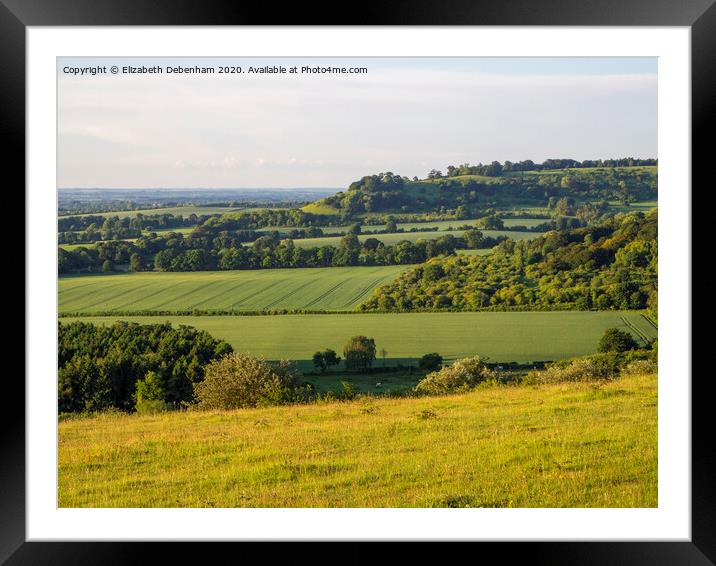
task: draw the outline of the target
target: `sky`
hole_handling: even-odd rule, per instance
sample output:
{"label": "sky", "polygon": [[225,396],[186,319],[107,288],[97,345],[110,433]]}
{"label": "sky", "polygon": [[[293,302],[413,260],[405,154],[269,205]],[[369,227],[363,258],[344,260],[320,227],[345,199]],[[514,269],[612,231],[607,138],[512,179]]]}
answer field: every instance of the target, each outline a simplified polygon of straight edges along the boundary
{"label": "sky", "polygon": [[[167,59],[145,58],[58,58],[58,188],[229,188],[344,187],[364,175],[386,171],[423,178],[432,168],[443,170],[449,165],[559,158],[586,159],[657,156],[657,58],[304,58],[278,59],[198,58]],[[365,74],[248,74],[248,67],[366,67]],[[167,74],[167,67],[242,67],[242,74]],[[130,74],[120,71],[124,66],[161,67],[162,74]],[[106,74],[88,74],[92,67],[106,69]],[[112,65],[121,72],[111,74]]]}

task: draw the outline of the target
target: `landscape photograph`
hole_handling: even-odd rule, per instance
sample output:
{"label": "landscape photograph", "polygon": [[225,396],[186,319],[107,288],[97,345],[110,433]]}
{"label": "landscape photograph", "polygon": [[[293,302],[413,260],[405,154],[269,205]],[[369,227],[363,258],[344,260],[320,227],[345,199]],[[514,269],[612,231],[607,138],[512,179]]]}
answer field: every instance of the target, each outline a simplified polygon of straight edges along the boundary
{"label": "landscape photograph", "polygon": [[658,508],[658,172],[656,58],[479,58],[473,57],[347,58],[57,58],[57,495],[59,508]]}

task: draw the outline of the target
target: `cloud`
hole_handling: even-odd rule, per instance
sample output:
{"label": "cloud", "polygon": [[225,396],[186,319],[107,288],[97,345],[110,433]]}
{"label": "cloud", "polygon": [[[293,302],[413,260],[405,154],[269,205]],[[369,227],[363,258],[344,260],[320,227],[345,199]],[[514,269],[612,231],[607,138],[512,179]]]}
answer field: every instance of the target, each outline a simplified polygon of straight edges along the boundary
{"label": "cloud", "polygon": [[656,156],[657,79],[655,74],[499,74],[435,68],[434,61],[430,68],[380,68],[366,75],[342,75],[225,77],[184,75],[127,77],[59,78],[59,139],[58,186],[79,187],[213,186],[217,187],[344,186],[361,175],[384,169],[412,176],[453,163],[572,157],[578,159],[625,156]]}

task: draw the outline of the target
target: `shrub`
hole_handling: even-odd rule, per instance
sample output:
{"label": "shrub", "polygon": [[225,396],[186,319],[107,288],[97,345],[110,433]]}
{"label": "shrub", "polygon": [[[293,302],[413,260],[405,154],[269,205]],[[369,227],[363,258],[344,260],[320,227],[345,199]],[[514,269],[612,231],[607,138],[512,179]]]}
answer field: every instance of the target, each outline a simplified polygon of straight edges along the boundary
{"label": "shrub", "polygon": [[283,404],[295,400],[297,396],[297,381],[298,375],[291,362],[283,361],[276,364],[270,364],[261,359],[242,353],[232,353],[220,359],[213,361],[206,366],[204,380],[193,387],[198,409],[229,409]]}
{"label": "shrub", "polygon": [[630,362],[622,371],[623,374],[628,375],[640,375],[657,373],[658,369],[657,363],[650,359],[645,360],[638,360]]}
{"label": "shrub", "polygon": [[637,349],[638,345],[636,341],[630,333],[616,328],[608,328],[600,340],[598,350],[600,352],[622,352]]}
{"label": "shrub", "polygon": [[420,393],[436,395],[469,390],[481,383],[495,378],[495,373],[486,366],[485,362],[478,356],[455,361],[451,366],[444,367],[438,371],[429,374],[416,385],[415,390]]}
{"label": "shrub", "polygon": [[611,379],[616,376],[616,371],[607,364],[599,362],[601,360],[590,358],[582,358],[563,364],[552,364],[545,371],[539,372],[529,372],[527,380],[530,383],[550,383],[573,382],[601,380]]}
{"label": "shrub", "polygon": [[164,401],[164,393],[162,389],[159,376],[154,371],[149,371],[146,375],[144,379],[137,382],[135,397],[136,398],[135,409],[138,414],[153,414],[166,410],[166,404]]}
{"label": "shrub", "polygon": [[347,400],[351,400],[355,398],[357,394],[356,390],[350,383],[345,381],[341,381],[341,398]]}
{"label": "shrub", "polygon": [[441,355],[437,353],[430,353],[422,356],[419,361],[419,367],[424,370],[429,371],[434,371],[439,370],[443,362],[443,359]]}

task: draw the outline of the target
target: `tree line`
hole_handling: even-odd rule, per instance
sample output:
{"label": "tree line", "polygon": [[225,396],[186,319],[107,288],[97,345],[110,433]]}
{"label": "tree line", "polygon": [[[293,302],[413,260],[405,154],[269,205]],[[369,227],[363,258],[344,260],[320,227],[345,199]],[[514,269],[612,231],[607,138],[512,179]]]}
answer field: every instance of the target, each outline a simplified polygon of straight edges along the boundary
{"label": "tree line", "polygon": [[[658,165],[658,160],[653,158],[642,159],[630,157],[617,159],[604,159],[579,161],[572,159],[548,159],[540,163],[536,163],[531,160],[512,162],[507,160],[502,163],[494,161],[489,164],[483,164],[471,165],[467,163],[458,166],[450,165],[446,167],[447,177],[466,175],[475,175],[497,177],[504,173],[515,172],[591,168],[605,168],[647,166],[654,166]],[[434,169],[428,174],[428,178],[442,178],[442,173]]]}
{"label": "tree line", "polygon": [[133,217],[103,216],[99,215],[60,217],[58,221],[58,244],[89,243],[99,241],[140,237],[145,230],[162,230],[174,228],[189,227],[199,225],[217,214],[198,215],[193,213],[185,217],[168,213],[149,215],[138,213]]}
{"label": "tree line", "polygon": [[132,271],[160,270],[169,271],[236,270],[278,268],[333,267],[370,265],[398,265],[420,263],[437,256],[454,254],[456,249],[471,249],[490,248],[505,240],[505,236],[494,237],[486,236],[479,230],[471,229],[460,235],[445,235],[437,239],[399,242],[393,245],[387,245],[375,238],[366,238],[361,242],[355,233],[342,237],[338,246],[329,245],[307,248],[296,246],[291,239],[282,239],[269,235],[263,235],[255,239],[251,246],[243,246],[242,241],[250,241],[257,234],[250,231],[225,232],[214,237],[190,235],[186,237],[179,233],[143,236],[134,242],[122,241],[100,242],[93,248],[81,248],[74,250],[59,249],[58,266],[60,274],[82,271],[111,271],[116,264],[129,263]]}
{"label": "tree line", "polygon": [[304,228],[314,226],[340,226],[346,220],[334,215],[320,215],[307,212],[295,208],[293,209],[259,209],[226,214],[208,219],[200,227],[201,234],[214,234],[225,231],[244,230],[256,230],[264,228],[279,227]]}

